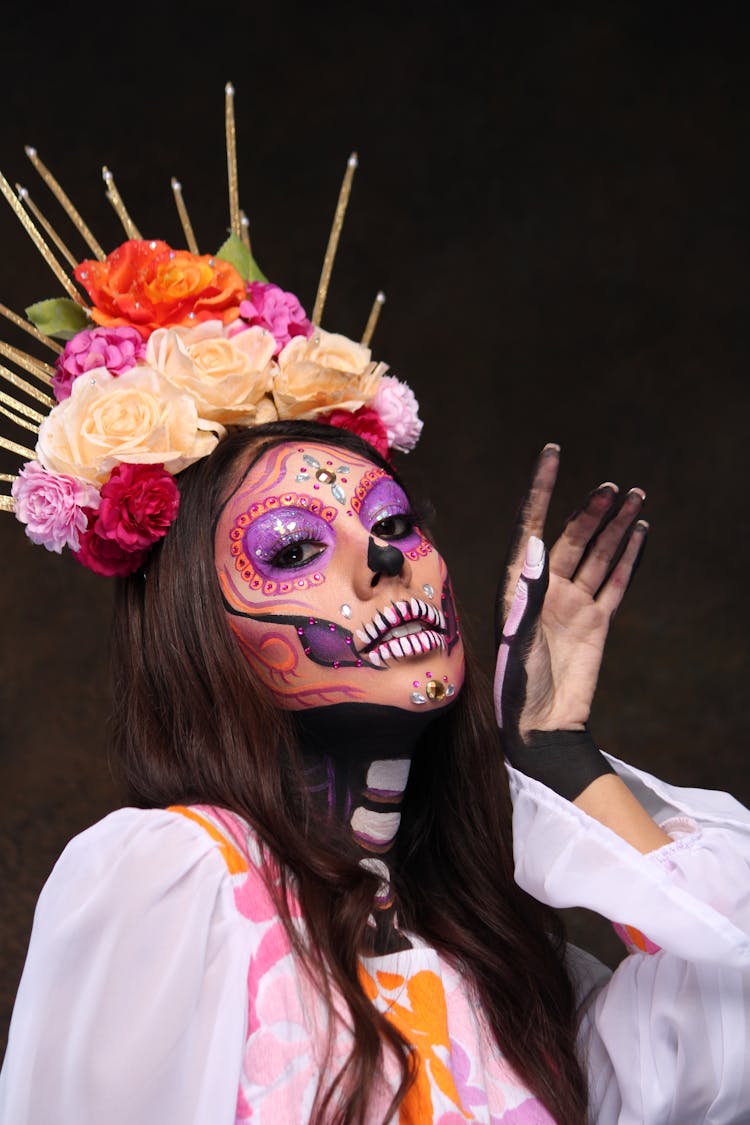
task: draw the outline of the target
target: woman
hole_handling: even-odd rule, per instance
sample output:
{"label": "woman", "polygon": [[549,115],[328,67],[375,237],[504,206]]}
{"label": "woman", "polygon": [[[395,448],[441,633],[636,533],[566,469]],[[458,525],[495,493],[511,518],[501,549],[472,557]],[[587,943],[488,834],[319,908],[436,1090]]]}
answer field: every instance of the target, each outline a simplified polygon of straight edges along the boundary
{"label": "woman", "polygon": [[[747,995],[748,939],[740,934],[748,813],[722,794],[685,794],[617,764],[635,792],[669,822],[667,836],[596,752],[579,753],[609,620],[628,582],[645,531],[638,489],[618,504],[614,485],[595,490],[550,553],[549,588],[540,606],[544,567],[539,540],[558,462],[557,447],[546,447],[539,458],[509,567],[495,695],[508,754],[546,756],[530,732],[552,731],[552,755],[568,754],[567,795],[510,769],[515,805],[516,884],[508,785],[489,687],[463,646],[447,571],[389,462],[354,434],[309,422],[275,423],[239,430],[180,476],[180,514],[143,569],[120,581],[115,628],[117,744],[133,800],[69,844],[40,899],[0,1088],[1,1122],[113,1122],[481,1121],[494,1122],[743,1121],[750,1101],[742,1016]],[[554,916],[521,887],[554,905],[619,906],[612,919],[651,927],[613,976],[562,944]]]}
{"label": "woman", "polygon": [[[750,976],[749,908],[750,814],[727,795],[677,790],[601,754],[586,728],[609,622],[628,585],[646,532],[640,489],[595,488],[546,558],[543,528],[560,455],[553,444],[541,452],[516,529],[498,607],[498,654],[494,690],[465,648],[446,567],[392,466],[392,452],[412,450],[422,430],[414,394],[371,358],[372,315],[360,344],[321,328],[322,307],[355,159],[350,158],[311,320],[295,296],[263,278],[244,240],[233,169],[232,89],[226,87],[232,235],[215,255],[201,255],[183,218],[189,252],[139,237],[111,180],[107,189],[129,239],[106,256],[55,181],[58,196],[95,254],[66,276],[37,230],[33,236],[69,296],[32,305],[16,323],[59,353],[53,369],[12,347],[2,418],[38,434],[34,450],[0,434],[0,447],[26,460],[0,507],[14,511],[31,540],[118,581],[114,641],[115,747],[131,800],[69,843],[40,896],[0,1081],[1,1125],[197,1125],[478,1121],[490,1125],[738,1122],[750,1119],[745,1012]],[[613,974],[564,942],[554,906],[593,908],[617,924],[633,950]],[[0,188],[16,211],[21,206],[1,175]]]}

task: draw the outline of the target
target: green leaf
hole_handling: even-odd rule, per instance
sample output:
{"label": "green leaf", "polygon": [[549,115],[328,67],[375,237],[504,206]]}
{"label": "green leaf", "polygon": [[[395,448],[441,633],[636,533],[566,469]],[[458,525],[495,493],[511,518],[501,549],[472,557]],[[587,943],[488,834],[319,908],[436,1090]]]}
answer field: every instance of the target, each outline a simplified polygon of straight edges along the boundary
{"label": "green leaf", "polygon": [[71,339],[79,332],[90,324],[90,320],[83,308],[73,300],[65,298],[55,298],[38,302],[28,307],[25,311],[28,318],[38,330],[49,336],[67,340]]}
{"label": "green leaf", "polygon": [[268,280],[259,268],[252,255],[240,238],[232,233],[216,253],[216,257],[220,258],[232,265],[246,282],[254,281],[267,282]]}

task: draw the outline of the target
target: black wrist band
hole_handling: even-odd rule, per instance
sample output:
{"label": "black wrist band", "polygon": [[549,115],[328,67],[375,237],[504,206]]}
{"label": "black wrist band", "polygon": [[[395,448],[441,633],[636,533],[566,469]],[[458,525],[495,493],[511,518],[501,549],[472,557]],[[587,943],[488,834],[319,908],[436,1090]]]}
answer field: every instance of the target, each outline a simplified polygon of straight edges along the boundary
{"label": "black wrist band", "polygon": [[510,764],[523,773],[539,781],[572,802],[596,777],[615,772],[593,740],[588,729],[570,731],[530,731],[511,748],[506,747],[506,755]]}

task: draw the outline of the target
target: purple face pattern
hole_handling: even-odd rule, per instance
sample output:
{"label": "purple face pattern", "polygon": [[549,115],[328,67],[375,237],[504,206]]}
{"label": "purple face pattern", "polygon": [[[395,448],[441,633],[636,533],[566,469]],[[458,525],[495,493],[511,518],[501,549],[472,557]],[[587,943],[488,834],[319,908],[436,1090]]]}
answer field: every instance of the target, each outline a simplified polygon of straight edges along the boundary
{"label": "purple face pattern", "polygon": [[455,693],[463,680],[463,651],[445,564],[418,527],[408,495],[385,470],[358,456],[325,445],[284,443],[265,452],[249,469],[224,506],[216,531],[216,566],[230,623],[248,660],[284,706],[295,709],[335,702],[366,700],[411,708],[441,702]]}

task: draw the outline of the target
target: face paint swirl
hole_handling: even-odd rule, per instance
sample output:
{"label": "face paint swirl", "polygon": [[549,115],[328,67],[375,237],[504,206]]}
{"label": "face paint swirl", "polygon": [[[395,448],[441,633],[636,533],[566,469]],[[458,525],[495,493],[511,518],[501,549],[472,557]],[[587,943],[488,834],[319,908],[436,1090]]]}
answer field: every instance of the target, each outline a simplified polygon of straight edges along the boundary
{"label": "face paint swirl", "polygon": [[275,446],[253,461],[226,502],[217,524],[215,540],[216,567],[229,622],[243,653],[261,680],[287,709],[300,709],[347,701],[366,701],[408,708],[443,705],[463,683],[463,649],[445,562],[420,530],[408,496],[388,472],[359,456],[325,444],[288,442]]}

